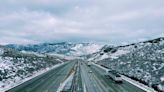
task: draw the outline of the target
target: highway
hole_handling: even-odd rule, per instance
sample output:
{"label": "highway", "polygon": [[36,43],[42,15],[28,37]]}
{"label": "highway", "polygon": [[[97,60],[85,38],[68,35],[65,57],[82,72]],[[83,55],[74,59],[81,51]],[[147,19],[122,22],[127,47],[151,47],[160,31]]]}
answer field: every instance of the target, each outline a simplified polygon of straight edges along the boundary
{"label": "highway", "polygon": [[33,79],[27,82],[26,82],[21,85],[14,88],[6,92],[56,92],[60,85],[69,74],[69,73],[75,64],[75,62],[70,62],[66,64],[55,69],[48,72]]}
{"label": "highway", "polygon": [[[74,67],[76,64],[77,66],[76,71],[73,83],[73,91],[66,91],[69,92],[144,92],[144,91],[140,89],[125,81],[121,84],[116,83],[112,80],[103,76],[105,71],[93,65],[90,66],[90,67],[85,64],[87,63],[84,63],[81,61],[77,64],[78,59],[77,61],[69,62],[57,68],[45,73],[22,84],[18,86],[7,91],[8,92],[56,92],[58,89],[61,83],[63,83],[66,78],[67,78]],[[93,72],[90,72],[91,71]]]}
{"label": "highway", "polygon": [[97,78],[97,75],[96,77],[94,73],[90,73],[88,72],[92,70],[91,69],[83,63],[81,66],[81,74],[83,82],[83,85],[87,86],[86,87],[87,92],[109,92],[107,90]]}
{"label": "highway", "polygon": [[[84,63],[82,64],[81,65],[81,73],[82,71],[81,75],[82,75],[83,84],[87,86],[86,87],[87,92],[145,92],[139,88],[136,87],[129,83],[125,81],[124,80],[122,84],[118,83],[116,83],[112,80],[105,77],[104,76],[105,71],[97,67],[92,65],[89,67]],[[92,73],[88,72],[91,71],[92,71]]]}

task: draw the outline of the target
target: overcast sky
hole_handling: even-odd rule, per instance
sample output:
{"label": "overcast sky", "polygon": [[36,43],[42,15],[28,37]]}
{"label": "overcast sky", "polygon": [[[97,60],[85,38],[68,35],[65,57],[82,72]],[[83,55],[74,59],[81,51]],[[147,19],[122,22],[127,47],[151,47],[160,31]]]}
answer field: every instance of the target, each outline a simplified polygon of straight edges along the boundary
{"label": "overcast sky", "polygon": [[1,0],[0,5],[0,44],[7,44],[11,43],[20,44],[39,43],[46,42],[58,42],[62,41],[73,42],[95,42],[99,43],[120,44],[124,44],[141,41],[158,37],[164,37],[164,0]]}

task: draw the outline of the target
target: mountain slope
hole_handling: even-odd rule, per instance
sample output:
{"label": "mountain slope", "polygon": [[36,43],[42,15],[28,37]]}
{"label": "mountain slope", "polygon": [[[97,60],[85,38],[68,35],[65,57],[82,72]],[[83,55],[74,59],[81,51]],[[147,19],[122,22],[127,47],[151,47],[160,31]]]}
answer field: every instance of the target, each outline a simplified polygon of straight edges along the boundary
{"label": "mountain slope", "polygon": [[57,54],[61,54],[69,56],[79,56],[93,53],[98,51],[102,46],[97,44],[89,43],[76,43],[78,44],[72,43],[63,42],[61,43],[47,43],[32,45],[33,44],[29,45],[13,45],[15,44],[6,45],[6,47],[7,47],[19,50],[20,51],[24,51],[33,52],[42,53]]}
{"label": "mountain slope", "polygon": [[104,47],[102,50],[89,56],[88,60],[94,61],[95,62],[106,67],[108,67],[119,72],[120,73],[128,76],[134,79],[141,81],[146,84],[153,85],[153,86],[157,84],[159,85],[159,84],[163,85],[164,81],[164,38],[160,38],[156,39],[143,42],[132,44],[124,46],[119,46],[115,47],[109,46]]}
{"label": "mountain slope", "polygon": [[31,76],[32,76],[38,72],[42,71],[51,67],[52,67],[58,63],[60,63],[60,58],[47,56],[42,55],[30,54],[21,53],[21,52],[11,49],[1,46],[0,47],[0,89],[2,89],[6,87],[7,86],[14,84],[14,83],[25,79]]}

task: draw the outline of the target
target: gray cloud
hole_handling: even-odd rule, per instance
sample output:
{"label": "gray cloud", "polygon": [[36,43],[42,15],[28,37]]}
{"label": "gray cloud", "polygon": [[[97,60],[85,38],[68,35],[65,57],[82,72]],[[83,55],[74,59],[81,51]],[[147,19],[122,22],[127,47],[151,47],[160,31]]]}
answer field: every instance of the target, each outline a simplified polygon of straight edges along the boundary
{"label": "gray cloud", "polygon": [[162,0],[151,1],[147,0],[119,0],[115,1],[111,0],[105,0],[101,1],[97,0],[41,0],[34,0],[36,1],[30,0],[5,0],[0,3],[0,44],[16,43],[18,44],[39,43],[49,41],[61,41],[82,42],[86,41],[99,42],[109,42],[115,44],[121,44],[141,41],[147,39],[151,39],[157,37],[163,36],[164,32],[164,7],[163,5],[164,1]]}

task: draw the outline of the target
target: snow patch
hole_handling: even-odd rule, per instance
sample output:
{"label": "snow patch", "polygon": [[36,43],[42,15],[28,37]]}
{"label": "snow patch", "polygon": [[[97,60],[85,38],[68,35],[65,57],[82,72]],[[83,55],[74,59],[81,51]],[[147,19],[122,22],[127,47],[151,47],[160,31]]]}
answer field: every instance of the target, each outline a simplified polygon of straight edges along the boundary
{"label": "snow patch", "polygon": [[28,81],[44,73],[54,69],[61,66],[65,64],[66,63],[60,63],[62,64],[57,64],[52,67],[49,68],[49,67],[45,69],[35,73],[35,74],[31,76],[24,79],[20,79],[19,77],[15,77],[15,79],[18,81],[13,82],[13,80],[8,80],[8,82],[5,82],[1,81],[0,84],[0,92],[6,92],[8,90],[20,85],[27,81]]}
{"label": "snow patch", "polygon": [[107,53],[104,53],[101,57],[100,55],[100,59],[99,57],[96,61],[102,60],[110,57],[109,56]]}
{"label": "snow patch", "polygon": [[0,54],[1,56],[4,52],[4,49],[2,48],[0,48]]}
{"label": "snow patch", "polygon": [[57,91],[58,92],[62,92],[62,90],[63,90],[65,86],[69,85],[69,82],[70,84],[73,79],[75,72],[74,72],[61,84],[60,85]]}
{"label": "snow patch", "polygon": [[102,45],[92,44],[86,45],[86,46],[82,44],[77,44],[76,46],[71,48],[71,49],[75,51],[72,52],[73,55],[78,56],[90,54],[97,52],[102,48]]}
{"label": "snow patch", "polygon": [[164,75],[162,75],[160,79],[162,80],[160,81],[164,81]]}
{"label": "snow patch", "polygon": [[126,50],[118,50],[118,51],[112,54],[111,53],[111,58],[116,59],[120,56],[126,54],[130,52]]}

